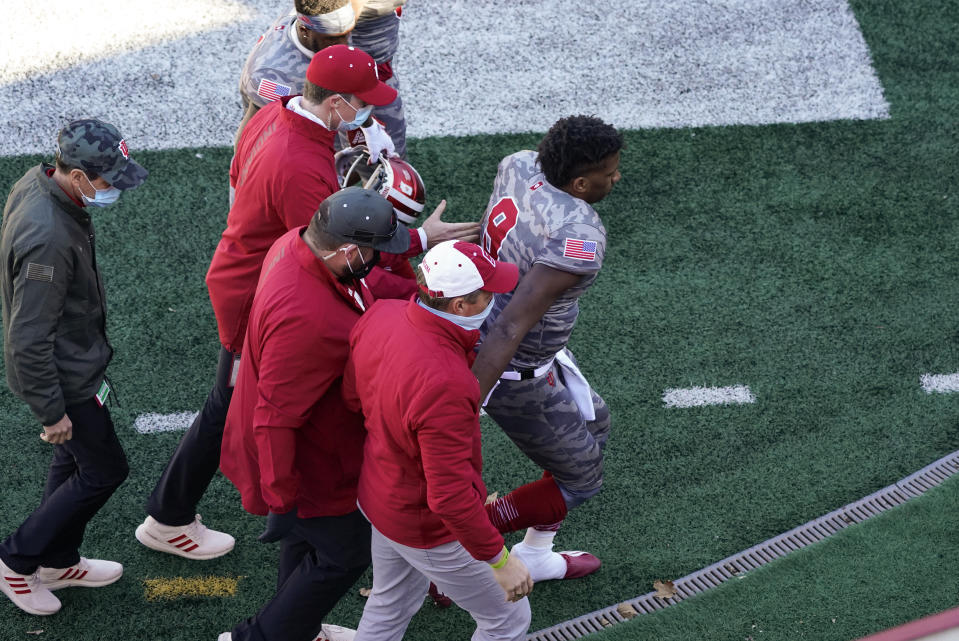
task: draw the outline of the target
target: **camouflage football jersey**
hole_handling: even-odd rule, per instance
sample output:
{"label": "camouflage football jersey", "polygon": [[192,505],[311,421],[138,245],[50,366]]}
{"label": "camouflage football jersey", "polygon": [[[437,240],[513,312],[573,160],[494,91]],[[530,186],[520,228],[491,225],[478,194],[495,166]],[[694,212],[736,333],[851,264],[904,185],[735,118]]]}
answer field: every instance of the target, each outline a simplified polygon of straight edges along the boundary
{"label": "camouflage football jersey", "polygon": [[[521,280],[536,262],[566,272],[581,275],[579,282],[561,295],[522,340],[511,362],[513,368],[535,368],[546,363],[567,344],[578,315],[578,299],[595,280],[601,267],[606,247],[606,231],[597,213],[588,203],[550,185],[537,164],[537,154],[533,151],[521,151],[505,158],[499,165],[492,194],[481,226],[483,247],[495,258],[517,264]],[[513,293],[497,294],[494,307],[482,330],[483,336],[512,298]]]}
{"label": "camouflage football jersey", "polygon": [[[386,15],[368,18],[363,14],[350,35],[350,42],[370,55],[377,63],[379,77],[388,85],[399,92],[400,88],[400,81],[393,71],[392,62],[398,50],[400,17],[391,11]],[[406,158],[406,127],[405,112],[402,98],[398,93],[396,99],[389,105],[374,107],[373,115],[382,122],[394,143],[396,152],[401,157]]]}
{"label": "camouflage football jersey", "polygon": [[302,93],[306,72],[313,55],[311,51],[303,46],[296,36],[296,12],[290,12],[276,20],[259,39],[247,58],[241,73],[239,88],[245,107],[251,102],[261,107],[286,95],[294,95]]}
{"label": "camouflage football jersey", "polygon": [[[251,101],[260,108],[283,96],[302,94],[306,72],[314,53],[302,45],[296,35],[296,15],[294,11],[279,18],[259,39],[245,62],[241,75],[239,87],[245,109]],[[388,64],[395,55],[398,46],[400,18],[391,11],[388,15],[360,19],[350,35],[350,42],[370,55],[378,63],[378,73],[387,85],[399,91],[399,81]],[[399,95],[390,105],[374,107],[373,115],[383,123],[393,141],[398,155],[406,157],[406,122],[402,99]],[[338,149],[347,145],[344,135],[338,139]]]}

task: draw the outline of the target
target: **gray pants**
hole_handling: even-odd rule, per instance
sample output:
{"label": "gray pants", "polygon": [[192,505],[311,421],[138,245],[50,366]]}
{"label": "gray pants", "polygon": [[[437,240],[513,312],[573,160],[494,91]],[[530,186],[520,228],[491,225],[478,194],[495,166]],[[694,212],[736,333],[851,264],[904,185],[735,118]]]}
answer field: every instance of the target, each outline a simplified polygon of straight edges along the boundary
{"label": "gray pants", "polygon": [[392,541],[372,527],[372,542],[373,588],[365,607],[356,635],[358,641],[398,641],[402,638],[411,619],[423,604],[430,580],[438,589],[471,615],[478,624],[471,641],[519,641],[524,640],[531,621],[530,602],[525,598],[517,602],[506,601],[506,595],[493,576],[493,572],[487,563],[472,558],[462,545],[455,541],[428,549],[412,548]]}
{"label": "gray pants", "polygon": [[562,369],[554,362],[548,373],[536,378],[516,381],[501,379],[485,405],[485,410],[524,453],[541,468],[551,473],[562,491],[569,508],[575,507],[600,491],[603,481],[603,450],[610,431],[610,412],[602,398],[592,389],[591,394],[596,420],[586,422],[565,384]]}

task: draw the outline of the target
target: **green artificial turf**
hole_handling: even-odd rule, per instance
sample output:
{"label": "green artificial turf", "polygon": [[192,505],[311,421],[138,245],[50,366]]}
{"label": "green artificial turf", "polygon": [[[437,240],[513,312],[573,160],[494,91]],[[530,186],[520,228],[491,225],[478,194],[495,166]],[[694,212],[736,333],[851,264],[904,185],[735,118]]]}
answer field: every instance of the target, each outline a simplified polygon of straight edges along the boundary
{"label": "green artificial turf", "polygon": [[739,576],[714,589],[653,614],[643,615],[588,637],[592,641],[685,641],[689,639],[768,641],[803,639],[819,641],[847,641],[956,606],[959,583],[955,562],[959,549],[952,516],[959,512],[959,479],[953,479],[925,495],[868,521],[846,529],[832,537],[751,572]]}
{"label": "green artificial turf", "polygon": [[[605,561],[598,574],[579,581],[539,585],[533,595],[533,631],[647,592],[656,579],[675,579],[879,489],[959,448],[959,395],[927,395],[919,389],[919,375],[959,370],[957,230],[959,88],[956,2],[854,2],[892,112],[891,120],[627,132],[621,183],[598,208],[610,234],[604,271],[585,299],[572,344],[583,370],[614,412],[603,494],[573,512],[557,538],[564,548],[592,550]],[[203,277],[226,217],[228,149],[137,153],[152,175],[143,187],[124,195],[118,205],[96,213],[99,257],[108,290],[110,336],[117,353],[111,371],[122,404],[111,411],[131,462],[131,476],[88,528],[83,554],[120,560],[127,566],[124,580],[103,590],[65,590],[63,613],[40,620],[0,602],[0,639],[22,639],[26,630],[45,629],[44,639],[161,638],[176,641],[214,638],[268,599],[275,579],[275,548],[255,542],[263,520],[243,513],[233,486],[219,476],[199,507],[206,523],[237,535],[237,550],[223,558],[198,564],[146,550],[132,538],[145,500],[181,434],[139,435],[131,427],[139,413],[199,410],[212,382],[218,342]],[[497,163],[506,153],[534,146],[539,135],[426,139],[410,142],[410,158],[423,175],[432,205],[447,197],[450,220],[478,219],[485,207]],[[0,493],[0,535],[13,530],[39,500],[50,450],[23,404],[3,389],[0,398],[4,492]],[[144,578],[211,575],[242,576],[236,597],[145,602]],[[490,423],[484,422],[487,484],[501,494],[539,473]],[[666,387],[749,385],[758,402],[744,406],[664,409],[661,395]],[[425,609],[413,620],[408,639],[467,638],[473,625],[464,612]],[[902,621],[942,607],[940,586],[909,583],[909,606],[895,610]],[[4,193],[38,158],[0,158],[0,192]],[[855,603],[826,584],[815,616],[855,611]],[[354,593],[343,600],[329,620],[351,626],[359,619],[363,599]],[[790,592],[767,591],[756,621],[769,621],[789,604]],[[884,518],[898,528],[939,528],[943,523],[912,522],[909,507]],[[668,612],[681,639],[703,637],[701,628],[682,629],[685,615]],[[724,602],[702,615],[702,621],[730,619],[736,610]],[[728,632],[706,638],[745,638],[747,622],[730,620]],[[876,628],[849,622],[846,639]],[[940,559],[945,572],[959,570],[954,554]],[[822,563],[841,567],[851,557],[838,555]],[[883,575],[894,573],[895,546]],[[743,584],[762,583],[759,571]]]}

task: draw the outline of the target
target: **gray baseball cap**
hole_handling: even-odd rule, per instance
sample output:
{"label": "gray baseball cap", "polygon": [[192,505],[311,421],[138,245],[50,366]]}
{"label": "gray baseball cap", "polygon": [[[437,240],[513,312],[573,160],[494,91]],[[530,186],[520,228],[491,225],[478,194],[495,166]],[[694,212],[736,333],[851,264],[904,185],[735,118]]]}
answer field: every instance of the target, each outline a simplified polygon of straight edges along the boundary
{"label": "gray baseball cap", "polygon": [[359,246],[370,247],[387,253],[398,254],[405,252],[409,248],[410,236],[406,228],[398,225],[397,218],[391,203],[378,193],[359,187],[348,187],[332,194],[321,203],[319,212],[328,211],[327,232],[343,242],[354,243]]}
{"label": "gray baseball cap", "polygon": [[94,172],[106,180],[112,186],[121,190],[132,189],[142,184],[148,174],[147,170],[131,159],[126,142],[114,126],[96,119],[82,119],[70,122],[59,133],[57,143],[60,158],[64,163],[82,168],[87,171]]}

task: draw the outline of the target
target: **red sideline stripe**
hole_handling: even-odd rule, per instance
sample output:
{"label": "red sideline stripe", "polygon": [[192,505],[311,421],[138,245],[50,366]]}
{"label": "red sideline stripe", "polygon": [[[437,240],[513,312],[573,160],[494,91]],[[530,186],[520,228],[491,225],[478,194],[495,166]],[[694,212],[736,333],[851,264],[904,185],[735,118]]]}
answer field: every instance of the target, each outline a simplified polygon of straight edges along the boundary
{"label": "red sideline stripe", "polygon": [[174,538],[168,540],[168,543],[172,544],[186,536],[185,534],[181,534]]}
{"label": "red sideline stripe", "polygon": [[954,628],[959,627],[959,608],[955,608],[879,632],[875,634],[859,639],[858,641],[913,641],[917,639]]}
{"label": "red sideline stripe", "polygon": [[68,568],[58,579],[58,580],[62,580],[68,578],[71,573],[73,572],[73,568]]}
{"label": "red sideline stripe", "polygon": [[185,549],[184,551],[190,552],[197,548],[198,546],[198,544],[194,544],[190,547]]}
{"label": "red sideline stripe", "polygon": [[31,591],[28,589],[24,590],[14,590],[15,594],[29,594]]}
{"label": "red sideline stripe", "polygon": [[193,544],[192,540],[188,538],[186,540],[176,545],[176,547],[181,548],[185,546]]}
{"label": "red sideline stripe", "polygon": [[82,573],[75,577],[72,577],[73,579],[78,580],[83,579],[85,575],[86,575],[88,571],[84,570]]}
{"label": "red sideline stripe", "polygon": [[17,582],[19,583],[9,583],[10,587],[15,588],[29,588],[28,584],[21,582]]}

